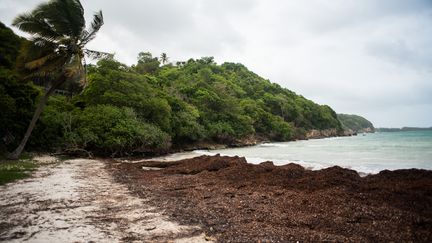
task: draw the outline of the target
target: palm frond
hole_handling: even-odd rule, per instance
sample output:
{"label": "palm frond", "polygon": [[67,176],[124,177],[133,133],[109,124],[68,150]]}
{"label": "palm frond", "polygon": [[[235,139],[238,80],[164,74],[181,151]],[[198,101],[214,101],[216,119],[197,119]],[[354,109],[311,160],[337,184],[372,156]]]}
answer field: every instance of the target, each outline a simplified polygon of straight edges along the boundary
{"label": "palm frond", "polygon": [[40,17],[39,15],[32,12],[33,13],[25,13],[20,15],[15,18],[12,24],[12,25],[25,32],[43,37],[47,39],[53,40],[62,36],[60,33],[56,32],[56,30],[52,28],[51,27],[46,21],[46,20]]}
{"label": "palm frond", "polygon": [[68,22],[73,25],[69,26],[71,29],[71,36],[78,37],[82,34],[81,33],[85,28],[84,10],[82,5],[79,0],[57,0],[61,2],[62,2],[63,9],[66,16],[69,21]]}
{"label": "palm frond", "polygon": [[44,37],[38,35],[31,38],[30,39],[31,43],[33,44],[35,48],[39,48],[49,50],[55,50],[58,46],[59,43],[57,41],[53,41],[52,39]]}
{"label": "palm frond", "polygon": [[82,31],[85,27],[84,10],[79,0],[53,0],[41,4],[30,13],[35,16],[39,19],[41,19],[49,25],[51,29],[53,29],[62,36],[79,37]]}
{"label": "palm frond", "polygon": [[[19,70],[25,73],[34,69],[46,62],[48,58],[54,58],[53,54],[54,55],[58,53],[56,52],[57,46],[55,43],[48,41],[42,38],[33,38],[31,42],[24,42],[21,48],[20,54],[17,59],[17,63],[16,65]],[[36,61],[33,63],[31,62]]]}
{"label": "palm frond", "polygon": [[42,57],[38,58],[26,63],[25,66],[27,69],[32,70],[42,67],[45,64],[51,59],[53,59],[57,57],[57,56],[55,53],[51,53],[47,55]]}
{"label": "palm frond", "polygon": [[84,52],[88,57],[95,60],[100,59],[110,59],[114,58],[114,54],[110,53],[97,51],[86,49],[85,48]]}
{"label": "palm frond", "polygon": [[30,74],[26,76],[26,78],[35,77],[49,78],[61,76],[64,73],[63,68],[59,68],[59,67],[63,67],[67,61],[67,58],[63,56],[57,56],[56,58],[52,58],[47,61],[41,66],[33,70],[32,70]]}
{"label": "palm frond", "polygon": [[83,46],[85,45],[96,37],[96,33],[99,31],[103,24],[104,24],[102,11],[99,11],[94,14],[93,20],[89,28],[89,30],[83,30],[82,36],[81,38],[81,42]]}
{"label": "palm frond", "polygon": [[20,15],[14,20],[13,25],[24,31],[33,35],[30,43],[24,45],[18,62],[21,68],[27,72],[31,72],[31,76],[44,77],[57,77],[62,76],[74,81],[80,80],[85,84],[85,68],[83,67],[84,57],[87,56],[93,59],[109,58],[113,58],[114,54],[84,49],[84,47],[87,43],[95,38],[96,34],[104,24],[102,11],[96,12],[88,30],[85,29],[84,9],[79,0],[51,0],[37,6],[33,11]]}

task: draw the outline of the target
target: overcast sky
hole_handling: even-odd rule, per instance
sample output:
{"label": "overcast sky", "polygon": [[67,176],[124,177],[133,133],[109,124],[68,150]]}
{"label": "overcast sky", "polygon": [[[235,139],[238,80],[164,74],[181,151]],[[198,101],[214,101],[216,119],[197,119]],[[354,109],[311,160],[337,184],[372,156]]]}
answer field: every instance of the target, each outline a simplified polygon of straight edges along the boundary
{"label": "overcast sky", "polygon": [[[252,71],[316,102],[330,105],[336,112],[362,115],[374,123],[376,127],[432,126],[432,0],[222,0],[82,0],[88,21],[95,10],[103,9],[105,23],[98,36],[88,47],[115,53],[118,60],[127,64],[134,64],[139,51],[149,51],[158,56],[163,52],[167,53],[171,61],[184,60],[212,55],[219,64],[225,61],[243,63]],[[10,26],[12,19],[18,14],[31,9],[42,0],[0,0],[0,20]]]}

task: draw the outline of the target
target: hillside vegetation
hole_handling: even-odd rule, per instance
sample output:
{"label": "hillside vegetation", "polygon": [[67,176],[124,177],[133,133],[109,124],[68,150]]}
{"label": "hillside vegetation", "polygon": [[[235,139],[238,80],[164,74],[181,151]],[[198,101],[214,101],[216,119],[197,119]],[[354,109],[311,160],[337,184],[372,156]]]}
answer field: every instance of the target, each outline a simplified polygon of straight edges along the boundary
{"label": "hillside vegetation", "polygon": [[344,130],[351,130],[354,132],[373,132],[375,129],[372,123],[363,117],[356,115],[342,114],[338,114],[337,116],[341,123]]}
{"label": "hillside vegetation", "polygon": [[[87,65],[87,84],[84,88],[72,83],[67,83],[58,90],[58,94],[51,97],[29,142],[30,149],[51,150],[84,150],[109,155],[120,155],[136,153],[159,153],[194,145],[214,143],[232,145],[239,145],[261,140],[285,141],[304,137],[308,130],[343,129],[336,114],[329,106],[319,105],[254,73],[241,64],[231,63],[216,64],[211,56],[173,64],[165,62],[167,57],[160,61],[149,53],[143,52],[139,54],[137,64],[129,66],[112,59],[101,60],[96,65]],[[4,149],[10,149],[16,146],[24,131],[34,109],[35,99],[40,95],[42,88],[32,83],[43,83],[38,80],[29,81],[23,78],[11,62],[19,56],[19,52],[14,52],[8,56],[9,64],[1,66],[0,88],[2,113],[1,122],[6,125],[0,128]],[[13,49],[19,49],[20,42],[14,41],[10,45],[16,44]],[[9,49],[2,42],[1,53]],[[17,38],[8,31],[7,39]]]}

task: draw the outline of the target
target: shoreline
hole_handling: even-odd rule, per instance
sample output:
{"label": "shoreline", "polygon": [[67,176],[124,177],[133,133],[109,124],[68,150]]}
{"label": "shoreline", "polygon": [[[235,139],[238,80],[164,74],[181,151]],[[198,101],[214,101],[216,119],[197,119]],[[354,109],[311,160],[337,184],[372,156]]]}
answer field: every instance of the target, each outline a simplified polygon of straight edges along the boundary
{"label": "shoreline", "polygon": [[334,167],[338,167],[344,169],[354,171],[361,177],[365,177],[378,174],[384,171],[389,171],[391,172],[401,170],[419,170],[432,171],[431,169],[417,168],[411,167],[413,168],[393,169],[384,169],[375,173],[359,171],[348,167],[345,167],[334,164],[329,165],[326,167],[314,169],[314,168],[309,166],[305,166],[297,161],[288,161],[283,164],[274,164],[274,161],[264,159],[259,162],[251,162],[245,157],[234,155],[228,155],[221,153],[211,153],[211,150],[207,150],[209,153],[199,153],[195,152],[201,150],[195,150],[197,151],[181,152],[175,153],[159,156],[140,159],[135,158],[121,158],[113,159],[117,162],[124,163],[132,163],[154,162],[167,163],[174,162],[178,162],[183,160],[192,159],[204,156],[220,156],[234,158],[244,158],[248,164],[254,165],[258,165],[264,163],[273,163],[275,167],[282,167],[291,164],[298,165],[306,170],[313,171],[319,171],[327,169]]}
{"label": "shoreline", "polygon": [[[327,129],[325,130],[311,130],[306,133],[305,136],[293,138],[292,140],[282,141],[274,141],[260,137],[254,136],[238,140],[232,143],[226,144],[217,143],[213,142],[202,142],[192,143],[188,145],[179,146],[175,146],[165,153],[166,154],[170,154],[187,152],[191,152],[197,150],[212,150],[219,149],[234,148],[249,147],[267,143],[271,143],[290,142],[312,140],[317,139],[321,139],[343,137],[347,137],[358,136],[358,132],[348,131],[339,132],[334,129]],[[375,133],[375,131],[366,131],[362,133]],[[163,156],[164,154],[160,154],[155,157]],[[153,155],[148,157],[154,157]]]}
{"label": "shoreline", "polygon": [[[233,157],[237,156],[244,157],[249,164],[259,164],[263,162],[273,162],[277,166],[282,166],[291,163],[297,164],[308,170],[316,171],[336,166],[356,171],[360,176],[364,177],[368,175],[374,175],[386,170],[391,171],[406,169],[417,169],[432,170],[429,166],[423,167],[409,166],[408,162],[406,166],[388,164],[388,168],[383,164],[371,167],[368,167],[367,163],[364,165],[353,162],[346,163],[330,162],[322,162],[311,160],[298,160],[275,158],[263,156],[261,157],[256,157],[253,151],[252,153],[248,152],[257,149],[265,149],[265,147],[285,147],[298,142],[308,144],[305,140],[296,140],[298,141],[278,142],[264,142],[255,145],[231,148],[232,147],[227,147],[215,149],[200,149],[189,151],[176,152],[158,156],[139,157],[137,156],[131,157],[117,158],[116,161],[131,162],[158,161],[165,162],[175,161],[197,157],[204,155],[213,156],[217,155]],[[311,141],[316,140],[328,139],[330,140],[347,139],[351,142],[350,138],[340,137],[325,137],[327,138],[311,139]],[[224,150],[228,150],[225,154]]]}
{"label": "shoreline", "polygon": [[[333,134],[325,132],[327,130],[311,130],[311,135],[308,137],[300,138],[296,138],[292,140],[284,141],[273,141],[257,137],[247,138],[243,140],[245,141],[240,140],[234,143],[230,144],[224,144],[212,142],[205,142],[191,143],[186,146],[176,146],[167,151],[161,153],[157,153],[153,155],[136,155],[123,157],[119,157],[118,159],[131,160],[136,160],[139,158],[146,160],[150,160],[154,158],[161,158],[168,157],[177,154],[184,154],[193,153],[194,151],[205,150],[209,151],[212,150],[224,149],[235,148],[245,148],[250,147],[257,146],[269,143],[282,143],[311,140],[332,138],[347,137],[358,136],[357,133],[343,133]],[[318,132],[319,136],[315,136]],[[374,132],[366,132],[369,133],[376,133]],[[321,133],[326,135],[321,135]]]}
{"label": "shoreline", "polygon": [[[268,143],[274,143],[291,142],[312,140],[319,139],[334,138],[358,136],[357,133],[343,132],[338,132],[334,129],[329,129],[325,130],[310,130],[304,137],[298,137],[285,141],[275,141],[262,138],[264,137],[255,136],[244,138],[231,143],[224,144],[220,143],[205,141],[197,142],[193,142],[186,145],[174,145],[165,150],[157,150],[137,153],[133,152],[129,155],[116,157],[110,157],[109,155],[94,151],[88,151],[84,149],[72,150],[45,151],[36,150],[27,152],[34,154],[49,154],[55,156],[61,156],[83,158],[112,158],[128,160],[149,159],[168,156],[180,153],[187,153],[199,150],[211,150],[235,148],[243,148],[261,145]],[[366,132],[370,134],[375,132]]]}

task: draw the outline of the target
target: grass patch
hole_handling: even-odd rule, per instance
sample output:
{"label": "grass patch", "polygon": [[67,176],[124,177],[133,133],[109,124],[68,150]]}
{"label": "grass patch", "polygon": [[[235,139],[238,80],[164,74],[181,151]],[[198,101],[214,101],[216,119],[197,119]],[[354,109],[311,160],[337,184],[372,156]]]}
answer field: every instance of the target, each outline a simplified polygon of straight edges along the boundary
{"label": "grass patch", "polygon": [[31,173],[31,172],[35,170],[37,166],[35,162],[34,162],[30,160],[21,161],[23,160],[19,160],[15,161],[0,161],[0,185],[3,185],[10,182],[28,177]]}

